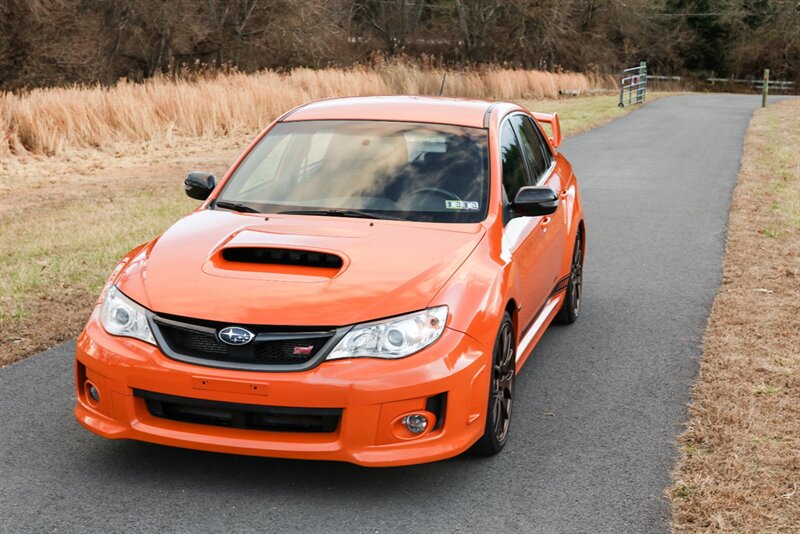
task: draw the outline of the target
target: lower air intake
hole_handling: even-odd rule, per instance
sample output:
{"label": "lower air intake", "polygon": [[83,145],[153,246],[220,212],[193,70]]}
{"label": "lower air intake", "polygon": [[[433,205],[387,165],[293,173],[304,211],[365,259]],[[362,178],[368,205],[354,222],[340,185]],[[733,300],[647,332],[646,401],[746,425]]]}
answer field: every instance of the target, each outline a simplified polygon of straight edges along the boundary
{"label": "lower air intake", "polygon": [[338,429],[343,409],[333,408],[301,408],[240,404],[174,396],[135,389],[134,395],[143,399],[150,414],[155,417],[183,422],[223,427],[280,432],[320,433],[332,433]]}

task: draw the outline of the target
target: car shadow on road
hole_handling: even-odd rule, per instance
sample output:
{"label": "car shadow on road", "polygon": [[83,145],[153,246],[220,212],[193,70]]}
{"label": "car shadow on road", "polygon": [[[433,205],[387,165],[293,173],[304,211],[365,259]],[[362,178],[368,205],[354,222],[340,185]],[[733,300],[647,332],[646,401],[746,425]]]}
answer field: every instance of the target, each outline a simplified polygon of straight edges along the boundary
{"label": "car shadow on road", "polygon": [[441,462],[401,467],[369,468],[342,462],[293,460],[222,454],[176,448],[133,441],[108,442],[98,438],[85,460],[108,472],[115,473],[116,482],[128,485],[147,484],[177,485],[183,487],[201,486],[207,489],[242,491],[257,493],[306,496],[310,493],[333,491],[340,497],[355,497],[377,492],[385,497],[397,493],[404,494],[429,487],[432,479],[452,477],[494,460],[477,458],[467,454]]}

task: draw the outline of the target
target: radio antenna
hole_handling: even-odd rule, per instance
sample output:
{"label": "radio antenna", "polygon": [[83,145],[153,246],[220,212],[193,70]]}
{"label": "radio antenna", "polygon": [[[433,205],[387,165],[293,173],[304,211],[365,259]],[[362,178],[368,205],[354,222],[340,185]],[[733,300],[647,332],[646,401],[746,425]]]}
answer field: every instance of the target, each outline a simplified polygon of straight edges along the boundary
{"label": "radio antenna", "polygon": [[439,92],[438,96],[444,96],[444,89],[447,76],[447,75],[446,71],[443,75],[443,76]]}

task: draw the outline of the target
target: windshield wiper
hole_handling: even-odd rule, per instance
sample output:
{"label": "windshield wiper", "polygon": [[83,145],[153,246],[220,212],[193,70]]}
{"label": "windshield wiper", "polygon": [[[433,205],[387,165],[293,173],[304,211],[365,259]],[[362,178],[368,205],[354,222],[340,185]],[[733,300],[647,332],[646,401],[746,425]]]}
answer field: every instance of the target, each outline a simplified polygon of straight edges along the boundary
{"label": "windshield wiper", "polygon": [[214,207],[232,210],[240,212],[255,213],[263,213],[251,207],[240,203],[231,202],[223,201],[218,201],[214,203]]}
{"label": "windshield wiper", "polygon": [[277,212],[280,214],[307,215],[329,216],[342,217],[366,218],[371,219],[401,220],[393,217],[376,214],[358,210],[346,209],[315,209],[313,210],[292,210]]}

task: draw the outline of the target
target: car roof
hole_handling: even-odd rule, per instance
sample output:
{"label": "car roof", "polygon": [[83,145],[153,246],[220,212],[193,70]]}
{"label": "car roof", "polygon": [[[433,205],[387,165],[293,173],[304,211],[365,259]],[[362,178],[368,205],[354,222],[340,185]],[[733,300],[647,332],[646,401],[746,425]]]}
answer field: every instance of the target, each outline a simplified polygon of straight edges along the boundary
{"label": "car roof", "polygon": [[283,117],[281,121],[336,120],[378,120],[446,124],[481,128],[485,127],[486,112],[497,102],[484,100],[420,96],[373,96],[371,97],[353,97],[318,100],[298,107]]}

